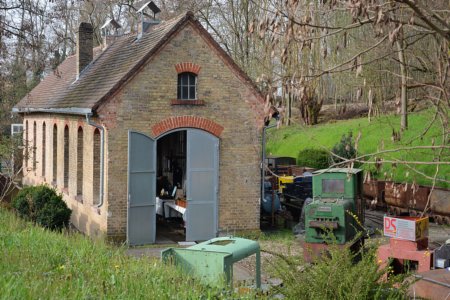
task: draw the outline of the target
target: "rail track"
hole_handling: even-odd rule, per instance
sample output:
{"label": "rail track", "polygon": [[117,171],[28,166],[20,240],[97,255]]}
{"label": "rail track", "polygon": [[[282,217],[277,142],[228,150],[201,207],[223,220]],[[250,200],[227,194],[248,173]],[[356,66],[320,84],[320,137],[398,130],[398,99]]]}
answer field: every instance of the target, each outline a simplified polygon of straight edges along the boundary
{"label": "rail track", "polygon": [[383,227],[383,215],[378,211],[365,210],[365,220],[366,222],[369,221],[375,224],[377,228],[378,227]]}

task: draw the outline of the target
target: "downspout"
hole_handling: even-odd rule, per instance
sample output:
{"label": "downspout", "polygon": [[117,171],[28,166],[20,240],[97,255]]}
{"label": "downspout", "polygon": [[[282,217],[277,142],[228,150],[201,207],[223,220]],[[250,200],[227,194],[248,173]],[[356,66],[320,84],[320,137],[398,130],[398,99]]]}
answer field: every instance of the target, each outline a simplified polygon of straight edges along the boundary
{"label": "downspout", "polygon": [[266,140],[266,130],[277,126],[277,124],[274,124],[266,126],[263,127],[262,140],[261,151],[262,151],[261,170],[261,204],[264,198],[264,186],[265,164],[266,154],[265,150]]}
{"label": "downspout", "polygon": [[104,202],[103,200],[104,190],[104,146],[105,142],[104,135],[104,127],[95,123],[90,119],[92,115],[92,113],[88,113],[90,114],[86,114],[86,120],[88,125],[98,128],[100,132],[100,180],[99,199],[99,203],[94,207],[98,208],[102,207]]}

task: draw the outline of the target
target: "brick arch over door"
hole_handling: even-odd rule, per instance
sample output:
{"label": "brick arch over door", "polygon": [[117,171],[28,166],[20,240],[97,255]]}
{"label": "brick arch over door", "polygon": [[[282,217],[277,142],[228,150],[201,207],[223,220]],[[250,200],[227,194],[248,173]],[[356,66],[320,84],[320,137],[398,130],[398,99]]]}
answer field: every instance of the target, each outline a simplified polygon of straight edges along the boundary
{"label": "brick arch over door", "polygon": [[169,131],[178,128],[195,128],[203,130],[208,132],[219,138],[224,128],[217,123],[211,120],[205,118],[192,116],[178,116],[176,117],[171,117],[163,120],[156,124],[152,126],[152,133],[154,137],[156,137]]}

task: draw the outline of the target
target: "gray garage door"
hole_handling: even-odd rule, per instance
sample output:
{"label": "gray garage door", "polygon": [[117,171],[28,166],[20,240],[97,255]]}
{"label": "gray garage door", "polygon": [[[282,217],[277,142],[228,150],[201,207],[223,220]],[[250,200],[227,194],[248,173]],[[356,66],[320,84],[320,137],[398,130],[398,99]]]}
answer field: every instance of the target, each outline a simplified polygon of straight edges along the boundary
{"label": "gray garage door", "polygon": [[155,199],[156,191],[156,141],[142,133],[130,131],[128,133],[128,205],[127,228],[127,240],[130,245],[138,245],[155,243],[156,225]]}
{"label": "gray garage door", "polygon": [[217,233],[217,226],[218,164],[219,139],[208,133],[194,129],[187,129],[187,196],[186,237],[186,241],[195,241],[206,240],[215,237]]}

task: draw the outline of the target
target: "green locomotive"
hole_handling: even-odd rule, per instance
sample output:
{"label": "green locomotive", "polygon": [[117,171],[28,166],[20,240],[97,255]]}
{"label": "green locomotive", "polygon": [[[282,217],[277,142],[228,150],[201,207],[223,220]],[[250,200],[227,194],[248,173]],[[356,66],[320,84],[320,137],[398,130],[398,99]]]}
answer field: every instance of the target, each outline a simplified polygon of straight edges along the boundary
{"label": "green locomotive", "polygon": [[335,168],[334,169],[320,170],[315,172],[313,178],[313,201],[305,209],[305,213],[306,243],[326,243],[327,232],[332,231],[336,244],[344,244],[352,240],[364,222],[364,204],[362,196],[363,173],[361,169]]}

